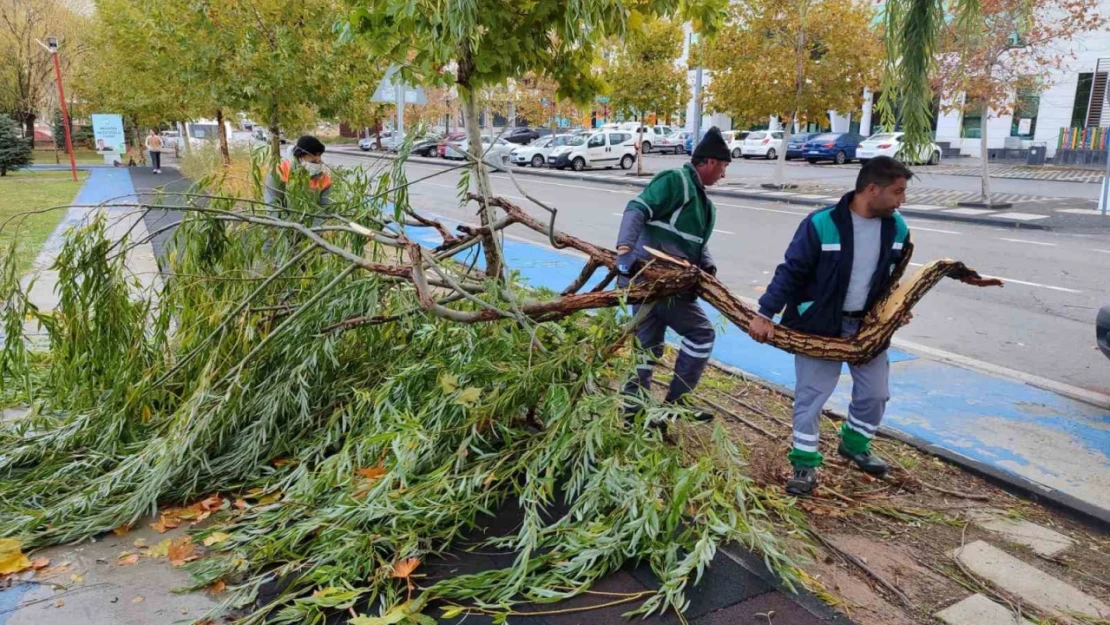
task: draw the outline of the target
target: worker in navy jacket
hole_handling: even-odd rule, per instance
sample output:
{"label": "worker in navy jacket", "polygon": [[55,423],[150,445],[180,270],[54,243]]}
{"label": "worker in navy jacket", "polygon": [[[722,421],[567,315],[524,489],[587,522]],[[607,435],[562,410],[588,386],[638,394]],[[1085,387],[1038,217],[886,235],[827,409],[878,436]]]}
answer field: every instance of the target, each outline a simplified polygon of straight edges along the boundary
{"label": "worker in navy jacket", "polygon": [[[913,173],[901,163],[889,157],[873,158],[860,169],[854,192],[846,194],[838,204],[811,213],[800,224],[769,286],[759,301],[759,313],[749,330],[754,339],[763,343],[774,336],[774,316],[782,312],[781,325],[794,330],[828,337],[851,337],[858,333],[862,319],[887,291],[909,241],[908,226],[896,209],[905,201],[905,191]],[[796,380],[793,417],[793,444],[788,456],[794,470],[786,488],[790,494],[807,495],[816,487],[816,470],[824,459],[818,450],[819,418],[840,377],[842,362],[795,355]],[[887,464],[870,451],[870,443],[881,422],[889,395],[889,361],[885,350],[869,363],[848,366],[854,382],[847,420],[841,428],[838,454],[852,460],[860,469],[874,476],[886,475]]]}

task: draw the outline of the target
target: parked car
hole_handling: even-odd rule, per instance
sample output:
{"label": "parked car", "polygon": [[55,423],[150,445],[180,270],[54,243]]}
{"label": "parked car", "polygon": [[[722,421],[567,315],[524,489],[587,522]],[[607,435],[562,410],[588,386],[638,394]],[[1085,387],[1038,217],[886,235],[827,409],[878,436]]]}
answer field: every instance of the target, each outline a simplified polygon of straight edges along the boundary
{"label": "parked car", "polygon": [[570,138],[565,145],[554,148],[548,157],[548,165],[559,169],[569,167],[577,172],[587,168],[608,167],[619,166],[624,169],[630,169],[635,162],[636,154],[635,139],[630,131],[603,130],[587,136],[581,135]]}
{"label": "parked car", "polygon": [[677,131],[658,139],[658,143],[653,145],[653,149],[663,152],[671,152],[675,154],[685,151],[685,146],[686,138],[691,133],[684,131]]}
{"label": "parked car", "polygon": [[695,141],[700,141],[704,136],[707,129],[703,129],[699,132],[699,136],[695,139],[693,132],[688,133],[684,143],[684,151],[688,154],[692,155],[695,144]]}
{"label": "parked car", "polygon": [[782,148],[782,140],[784,133],[781,131],[757,131],[749,134],[744,140],[741,149],[743,158],[762,157],[769,160],[775,159]]}
{"label": "parked car", "polygon": [[554,148],[565,145],[567,141],[575,136],[570,134],[560,134],[552,136],[542,137],[525,146],[516,147],[511,150],[509,159],[511,163],[522,167],[528,165],[538,168],[546,164],[548,156]]}
{"label": "parked car", "polygon": [[642,127],[643,154],[650,153],[654,148],[659,146],[662,140],[673,133],[674,129],[669,126],[662,126],[658,125],[652,126],[641,126],[637,124],[625,124],[619,130],[632,132],[635,138],[639,139]]}
{"label": "parked car", "polygon": [[786,159],[789,160],[796,158],[803,158],[805,141],[819,133],[800,133],[791,136],[788,142],[787,147]]}
{"label": "parked car", "polygon": [[722,135],[731,153],[732,159],[740,159],[743,155],[743,146],[746,139],[751,133],[751,131],[738,131],[735,130],[723,132]]}
{"label": "parked car", "polygon": [[857,158],[856,152],[859,143],[863,141],[863,137],[856,133],[822,133],[814,136],[806,141],[804,149],[804,156],[810,164],[825,160],[830,160],[838,164],[848,163]]}
{"label": "parked car", "polygon": [[[503,165],[508,163],[509,155],[515,145],[508,142],[501,138],[495,138],[484,134],[481,138],[482,144],[482,150],[485,155],[484,160],[489,163],[497,165]],[[469,150],[469,140],[464,138],[456,142],[448,142],[444,158],[462,160],[466,158],[466,154]]]}
{"label": "parked car", "polygon": [[1096,319],[1096,342],[1101,352],[1110,359],[1110,305],[1106,305],[1099,312]]}
{"label": "parked car", "polygon": [[362,151],[370,151],[376,147],[379,136],[381,138],[383,149],[387,146],[392,135],[392,131],[382,131],[380,135],[376,134],[368,138],[359,139],[358,146]]}
{"label": "parked car", "polygon": [[178,131],[164,131],[160,133],[163,143],[163,147],[166,149],[176,149],[180,140],[180,136]]}
{"label": "parked car", "polygon": [[528,127],[515,127],[508,130],[501,135],[501,138],[508,142],[521,145],[528,144],[540,136],[536,130]]}
{"label": "parked car", "polygon": [[[420,156],[436,156],[439,142],[443,136],[436,134],[428,134],[413,141],[410,154]],[[395,141],[389,141],[388,145],[384,139],[383,144],[389,152],[398,152],[404,140],[399,142]]]}
{"label": "parked car", "polygon": [[862,165],[872,158],[879,156],[888,156],[910,164],[921,164],[936,165],[940,163],[943,155],[942,149],[936,144],[931,142],[928,146],[924,146],[914,155],[908,154],[903,143],[904,133],[900,132],[874,134],[859,144],[856,154]]}
{"label": "parked car", "polygon": [[466,132],[450,132],[437,144],[437,152],[439,157],[444,158],[446,157],[446,150],[448,142],[455,142],[460,141],[466,138]]}

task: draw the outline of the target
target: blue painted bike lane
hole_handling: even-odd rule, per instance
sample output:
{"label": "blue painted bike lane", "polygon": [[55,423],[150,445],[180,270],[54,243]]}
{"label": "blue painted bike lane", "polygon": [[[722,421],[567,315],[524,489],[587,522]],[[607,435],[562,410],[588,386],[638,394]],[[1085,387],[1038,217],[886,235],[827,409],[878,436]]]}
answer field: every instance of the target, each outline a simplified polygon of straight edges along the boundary
{"label": "blue painted bike lane", "polygon": [[[1110,412],[1018,381],[924,358],[891,348],[891,397],[883,423],[883,432],[935,454],[1110,523]],[[713,309],[709,315],[717,318],[718,335],[713,352],[713,360],[789,391],[795,383],[793,356],[776,348],[759,344]],[[507,263],[532,285],[561,291],[577,276],[585,261],[582,256],[507,237],[503,244]],[[826,407],[841,415],[847,414],[852,382],[845,366],[839,386]],[[441,242],[436,234],[421,230],[417,238],[423,243],[436,246]],[[601,280],[596,274],[590,286]]]}

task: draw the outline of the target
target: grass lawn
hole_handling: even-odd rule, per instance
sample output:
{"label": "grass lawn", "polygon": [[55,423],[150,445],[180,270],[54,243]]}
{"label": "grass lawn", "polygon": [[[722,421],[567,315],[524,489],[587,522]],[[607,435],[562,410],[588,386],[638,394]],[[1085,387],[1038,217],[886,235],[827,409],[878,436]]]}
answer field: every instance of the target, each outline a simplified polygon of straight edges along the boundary
{"label": "grass lawn", "polygon": [[[37,148],[33,150],[33,162],[37,165],[52,165],[56,164],[65,165],[69,164],[68,156],[64,149],[58,152],[59,163],[55,163],[55,153],[53,149],[43,149]],[[86,164],[91,165],[95,164],[104,165],[103,156],[93,150],[85,149],[75,149],[75,160],[78,165]]]}
{"label": "grass lawn", "polygon": [[0,196],[3,200],[0,204],[0,255],[4,255],[14,242],[18,242],[17,265],[21,273],[30,267],[43,243],[64,215],[64,209],[25,217],[21,223],[18,217],[7,222],[9,218],[28,211],[72,203],[88,172],[78,172],[79,183],[72,182],[70,171],[16,171],[0,178]]}

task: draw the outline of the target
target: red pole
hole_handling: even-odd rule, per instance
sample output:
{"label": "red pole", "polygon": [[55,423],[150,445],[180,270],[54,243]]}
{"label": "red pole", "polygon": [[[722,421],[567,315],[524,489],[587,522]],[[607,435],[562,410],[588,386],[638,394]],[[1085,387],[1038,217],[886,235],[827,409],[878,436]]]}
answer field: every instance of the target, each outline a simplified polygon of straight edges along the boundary
{"label": "red pole", "polygon": [[59,59],[56,51],[52,51],[52,56],[56,73],[56,78],[59,94],[59,100],[63,116],[63,121],[65,132],[66,145],[71,167],[72,178],[74,182],[78,182],[70,128],[70,121],[66,104],[63,87]]}

